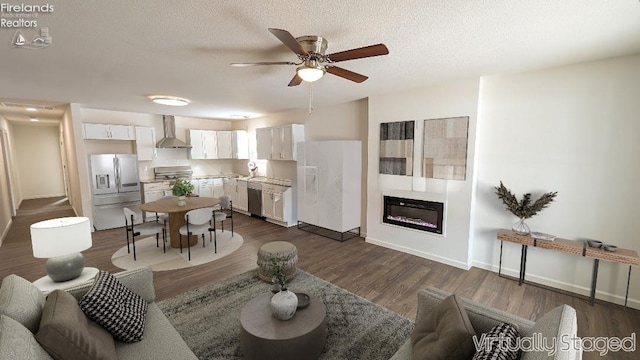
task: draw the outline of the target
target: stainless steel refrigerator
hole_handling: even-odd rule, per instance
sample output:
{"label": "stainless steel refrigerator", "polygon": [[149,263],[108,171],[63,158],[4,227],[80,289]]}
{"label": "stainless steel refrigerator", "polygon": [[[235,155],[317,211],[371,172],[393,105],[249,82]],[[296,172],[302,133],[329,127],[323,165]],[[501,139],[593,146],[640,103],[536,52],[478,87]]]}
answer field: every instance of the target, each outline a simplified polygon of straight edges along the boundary
{"label": "stainless steel refrigerator", "polygon": [[123,207],[138,208],[141,203],[141,192],[138,171],[137,155],[123,154],[99,154],[90,156],[90,169],[92,185],[93,223],[95,230],[100,230],[121,227],[125,225]]}

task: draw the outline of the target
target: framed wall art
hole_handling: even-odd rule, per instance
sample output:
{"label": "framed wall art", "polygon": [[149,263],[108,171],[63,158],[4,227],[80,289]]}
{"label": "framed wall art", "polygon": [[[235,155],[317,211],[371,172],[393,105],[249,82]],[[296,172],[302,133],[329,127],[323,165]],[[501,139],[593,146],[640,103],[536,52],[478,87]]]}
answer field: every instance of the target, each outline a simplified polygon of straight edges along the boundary
{"label": "framed wall art", "polygon": [[466,174],[468,130],[469,117],[451,117],[453,118],[432,119],[424,121],[423,165],[422,176],[426,178],[453,180],[466,180]]}
{"label": "framed wall art", "polygon": [[414,143],[415,121],[405,121],[401,122],[380,123],[380,140],[379,173],[381,174],[402,175],[413,176],[413,153]]}

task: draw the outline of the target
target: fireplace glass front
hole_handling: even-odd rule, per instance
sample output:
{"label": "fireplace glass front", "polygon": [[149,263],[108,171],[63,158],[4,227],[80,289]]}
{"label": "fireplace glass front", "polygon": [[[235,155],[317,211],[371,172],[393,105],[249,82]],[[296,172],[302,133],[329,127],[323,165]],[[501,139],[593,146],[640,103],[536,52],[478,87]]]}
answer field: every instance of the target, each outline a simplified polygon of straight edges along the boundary
{"label": "fireplace glass front", "polygon": [[384,205],[383,222],[400,226],[421,230],[438,234],[443,234],[443,222],[444,204],[439,202],[434,202],[414,199],[410,199],[387,196],[384,196]]}

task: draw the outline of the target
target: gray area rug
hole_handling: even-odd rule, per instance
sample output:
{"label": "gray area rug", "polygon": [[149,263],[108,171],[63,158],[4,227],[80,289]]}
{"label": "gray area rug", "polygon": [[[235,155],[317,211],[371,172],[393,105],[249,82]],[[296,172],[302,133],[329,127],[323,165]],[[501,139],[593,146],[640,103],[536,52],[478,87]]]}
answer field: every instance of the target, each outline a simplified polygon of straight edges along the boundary
{"label": "gray area rug", "polygon": [[[270,291],[270,286],[258,278],[256,269],[160,302],[159,306],[199,359],[243,359],[239,341],[240,331],[240,314],[244,305],[252,299]],[[368,359],[389,359],[408,337],[413,327],[412,321],[332,284],[303,271],[299,270],[289,287],[294,290],[316,295],[323,300],[327,308],[327,324],[328,334],[324,349],[319,359]]]}

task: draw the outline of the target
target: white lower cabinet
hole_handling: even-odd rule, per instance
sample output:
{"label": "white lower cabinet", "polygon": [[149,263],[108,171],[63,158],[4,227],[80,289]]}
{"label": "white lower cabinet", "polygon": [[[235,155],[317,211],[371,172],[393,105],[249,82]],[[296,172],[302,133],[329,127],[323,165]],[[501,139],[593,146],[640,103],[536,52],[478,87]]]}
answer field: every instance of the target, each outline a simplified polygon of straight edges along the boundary
{"label": "white lower cabinet", "polygon": [[224,179],[224,187],[223,185],[224,194],[229,195],[233,204],[233,208],[240,211],[247,212],[248,207],[247,184],[245,180],[230,179]]}
{"label": "white lower cabinet", "polygon": [[290,187],[268,184],[262,184],[262,215],[268,219],[277,222],[282,223],[288,226],[292,226],[294,222],[292,218],[292,190]]}

